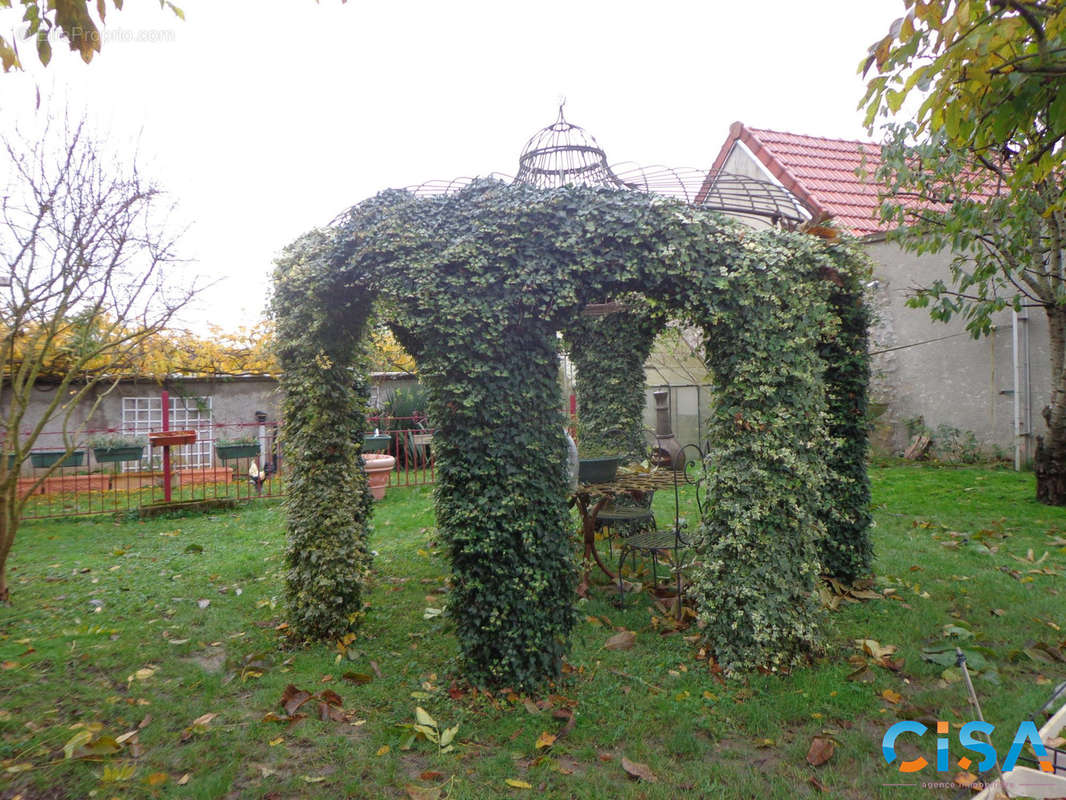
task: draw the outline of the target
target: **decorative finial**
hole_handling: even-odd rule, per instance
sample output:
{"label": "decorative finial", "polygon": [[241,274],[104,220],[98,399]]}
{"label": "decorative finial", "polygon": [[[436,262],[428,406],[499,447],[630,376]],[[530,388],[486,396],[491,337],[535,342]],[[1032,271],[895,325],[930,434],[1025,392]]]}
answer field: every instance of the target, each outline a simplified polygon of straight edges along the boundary
{"label": "decorative finial", "polygon": [[566,102],[566,96],[560,96],[559,112],[558,117],[557,123],[565,123],[566,121],[564,117],[564,109]]}

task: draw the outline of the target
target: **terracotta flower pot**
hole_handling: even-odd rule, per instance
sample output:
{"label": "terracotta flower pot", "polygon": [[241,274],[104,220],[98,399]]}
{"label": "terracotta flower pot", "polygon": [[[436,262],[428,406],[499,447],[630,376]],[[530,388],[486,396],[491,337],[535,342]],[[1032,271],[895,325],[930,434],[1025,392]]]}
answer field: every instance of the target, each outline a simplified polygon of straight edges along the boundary
{"label": "terracotta flower pot", "polygon": [[370,490],[375,500],[382,500],[385,496],[390,474],[395,465],[395,458],[388,455],[379,454],[363,453],[362,457],[369,481]]}

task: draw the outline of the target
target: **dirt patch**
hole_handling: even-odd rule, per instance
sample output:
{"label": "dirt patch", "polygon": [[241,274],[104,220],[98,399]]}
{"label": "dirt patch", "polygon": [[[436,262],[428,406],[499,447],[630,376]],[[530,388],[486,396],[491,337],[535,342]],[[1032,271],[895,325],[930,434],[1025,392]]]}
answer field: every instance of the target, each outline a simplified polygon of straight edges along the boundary
{"label": "dirt patch", "polygon": [[224,648],[218,647],[209,647],[202,652],[181,659],[183,662],[195,664],[208,673],[213,674],[221,673],[225,666],[226,656]]}

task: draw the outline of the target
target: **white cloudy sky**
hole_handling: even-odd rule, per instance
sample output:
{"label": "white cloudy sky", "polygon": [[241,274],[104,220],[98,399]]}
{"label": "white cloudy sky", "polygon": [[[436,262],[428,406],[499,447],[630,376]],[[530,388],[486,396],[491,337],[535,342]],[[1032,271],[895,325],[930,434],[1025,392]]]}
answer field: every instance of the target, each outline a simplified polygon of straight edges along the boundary
{"label": "white cloudy sky", "polygon": [[[219,280],[186,321],[197,327],[209,318],[229,328],[252,323],[262,314],[274,256],[287,242],[382,188],[498,171],[514,174],[521,146],[536,130],[552,122],[561,96],[567,99],[567,117],[596,136],[611,160],[709,168],[732,122],[830,137],[866,138],[856,106],[863,89],[855,68],[869,46],[902,11],[903,0],[748,0],[744,2],[612,2],[542,0],[537,3],[349,0],[177,0],[187,15],[183,23],[152,0],[127,0],[124,11],[109,13],[102,54],[89,66],[57,46],[51,67],[43,71],[31,52],[23,52],[27,73],[0,76],[0,125],[27,123],[49,107],[83,109],[118,149],[138,146],[144,166],[173,195],[191,226],[183,246],[201,274]],[[20,15],[0,10],[0,25],[9,31]],[[36,90],[42,93],[42,112],[34,111]]]}

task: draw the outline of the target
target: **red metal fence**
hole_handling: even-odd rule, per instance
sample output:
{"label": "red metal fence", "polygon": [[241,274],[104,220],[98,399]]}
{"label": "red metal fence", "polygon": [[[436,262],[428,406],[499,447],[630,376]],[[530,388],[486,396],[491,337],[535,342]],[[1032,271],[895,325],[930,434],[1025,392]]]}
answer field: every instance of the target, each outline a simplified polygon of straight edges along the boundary
{"label": "red metal fence", "polygon": [[[45,432],[19,468],[18,491],[28,498],[24,518],[46,518],[135,511],[167,499],[176,502],[217,499],[252,500],[283,497],[285,493],[284,435],[281,426],[274,421],[248,422],[199,422],[188,427],[196,432],[196,443],[171,446],[169,477],[164,469],[163,448],[146,442],[141,450],[124,451],[90,446],[97,437],[135,434],[129,430],[90,430],[78,433],[79,447],[66,458],[62,432]],[[420,418],[370,417],[367,422],[368,437],[379,431],[379,437],[365,447],[394,456],[396,465],[389,477],[389,486],[429,485],[436,480],[432,441],[433,433]],[[14,468],[13,457],[9,457],[9,468]],[[240,444],[219,445],[237,440]]]}

